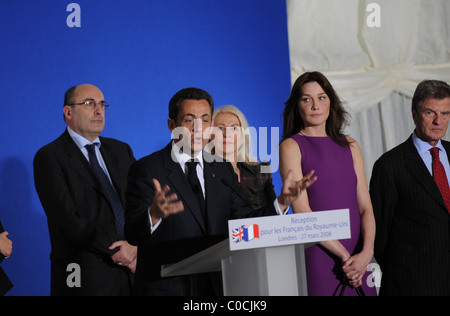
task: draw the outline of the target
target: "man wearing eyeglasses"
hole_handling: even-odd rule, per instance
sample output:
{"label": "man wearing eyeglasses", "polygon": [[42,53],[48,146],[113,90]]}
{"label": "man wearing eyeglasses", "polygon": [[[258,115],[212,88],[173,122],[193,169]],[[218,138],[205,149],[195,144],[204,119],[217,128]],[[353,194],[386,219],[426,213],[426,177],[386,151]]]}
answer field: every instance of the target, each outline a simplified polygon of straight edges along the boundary
{"label": "man wearing eyeglasses", "polygon": [[116,140],[99,136],[105,125],[105,110],[108,106],[100,89],[90,84],[84,84],[70,88],[66,91],[63,111],[67,129],[59,138],[39,150],[34,159],[34,175],[36,189],[47,216],[52,249],[51,256],[51,295],[95,295],[108,296],[131,295],[132,279],[136,266],[137,248],[125,241],[123,232],[124,218],[123,208],[128,169],[135,159],[129,145]]}

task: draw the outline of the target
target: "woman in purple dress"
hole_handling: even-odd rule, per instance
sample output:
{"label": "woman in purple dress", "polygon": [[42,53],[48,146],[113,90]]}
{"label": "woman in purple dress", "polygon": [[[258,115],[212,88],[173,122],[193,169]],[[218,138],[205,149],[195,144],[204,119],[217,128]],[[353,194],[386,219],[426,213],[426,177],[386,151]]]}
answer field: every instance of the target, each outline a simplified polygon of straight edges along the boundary
{"label": "woman in purple dress", "polygon": [[308,72],[299,77],[293,87],[284,111],[283,141],[280,146],[280,172],[284,181],[291,169],[294,173],[294,180],[301,178],[313,169],[318,179],[292,206],[293,213],[326,211],[340,209],[350,209],[351,239],[330,241],[324,241],[305,250],[308,291],[309,295],[331,296],[341,294],[342,285],[346,285],[343,295],[358,295],[357,288],[362,289],[365,295],[376,295],[376,288],[369,286],[367,280],[370,276],[367,270],[373,256],[375,232],[375,221],[366,179],[361,151],[356,141],[343,134],[347,113],[333,88],[324,75],[318,72]]}

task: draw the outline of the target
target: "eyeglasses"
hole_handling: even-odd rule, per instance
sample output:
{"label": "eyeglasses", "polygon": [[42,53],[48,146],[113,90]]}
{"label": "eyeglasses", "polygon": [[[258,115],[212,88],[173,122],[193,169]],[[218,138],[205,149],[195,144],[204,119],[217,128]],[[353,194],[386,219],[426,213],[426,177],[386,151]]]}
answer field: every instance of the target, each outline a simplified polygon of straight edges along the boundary
{"label": "eyeglasses", "polygon": [[104,109],[109,107],[109,104],[106,104],[105,101],[102,101],[98,103],[94,101],[83,101],[85,102],[78,103],[66,104],[70,106],[81,105],[83,108],[88,109],[95,109],[98,104],[100,108]]}

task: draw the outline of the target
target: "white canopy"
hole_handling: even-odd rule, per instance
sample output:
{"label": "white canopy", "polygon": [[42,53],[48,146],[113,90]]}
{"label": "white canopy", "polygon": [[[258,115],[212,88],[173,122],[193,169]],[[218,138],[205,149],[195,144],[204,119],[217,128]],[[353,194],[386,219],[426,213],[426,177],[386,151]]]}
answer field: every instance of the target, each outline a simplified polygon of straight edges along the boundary
{"label": "white canopy", "polygon": [[[351,125],[347,129],[347,133],[359,142],[365,159],[367,176],[370,176],[373,163],[386,151],[401,143],[412,133],[414,126],[411,115],[411,99],[418,83],[425,79],[437,79],[450,82],[450,0],[379,0],[375,1],[359,0],[287,0],[289,39],[292,83],[305,71],[321,71],[327,76],[339,95],[346,103],[349,111],[352,115]],[[374,26],[371,22],[380,22],[380,27]]]}

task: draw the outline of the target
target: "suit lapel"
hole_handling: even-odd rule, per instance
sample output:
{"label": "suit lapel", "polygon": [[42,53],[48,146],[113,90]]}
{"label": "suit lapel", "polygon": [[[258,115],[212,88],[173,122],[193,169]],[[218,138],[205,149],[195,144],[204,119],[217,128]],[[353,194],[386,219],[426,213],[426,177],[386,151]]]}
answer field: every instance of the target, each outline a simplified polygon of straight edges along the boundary
{"label": "suit lapel", "polygon": [[447,156],[450,162],[450,142],[445,141],[441,140],[441,142],[446,151],[447,155]]}
{"label": "suit lapel", "polygon": [[178,162],[175,162],[171,155],[172,147],[172,141],[164,150],[164,167],[168,173],[169,186],[172,191],[176,191],[179,195],[179,198],[183,201],[185,206],[187,206],[187,211],[191,212],[202,229],[206,233],[205,223],[197,202],[187,180],[186,176]]}
{"label": "suit lapel", "polygon": [[[204,169],[205,191],[205,195],[206,197],[210,196],[214,196],[218,192],[220,192],[220,188],[217,183],[219,183],[214,171],[214,166],[215,162],[211,159],[204,159]],[[206,198],[206,207],[207,217],[209,222],[214,222],[210,220],[214,218],[214,211],[217,209],[215,205],[215,198],[209,198],[211,199]],[[204,151],[204,158],[206,156],[210,155]],[[206,162],[210,160],[212,162]]]}
{"label": "suit lapel", "polygon": [[77,146],[70,136],[67,131],[63,135],[65,150],[68,157],[68,162],[79,174],[85,178],[87,184],[93,186],[97,190],[102,193],[108,201],[107,195],[102,186],[100,182],[96,177],[89,163]]}
{"label": "suit lapel", "polygon": [[[100,151],[102,155],[104,161],[108,170],[108,172],[114,187],[121,198],[121,200],[123,195],[120,179],[121,175],[119,173],[122,168],[120,168],[120,163],[116,154],[106,141],[101,137],[101,144]],[[122,201],[123,205],[124,203],[123,199]]]}
{"label": "suit lapel", "polygon": [[444,209],[447,213],[447,210],[444,202],[438,187],[437,186],[433,177],[428,170],[422,159],[416,149],[412,140],[412,136],[406,141],[405,157],[406,167],[410,173],[416,180],[417,183],[423,187],[425,191],[429,193],[433,200],[440,204]]}

